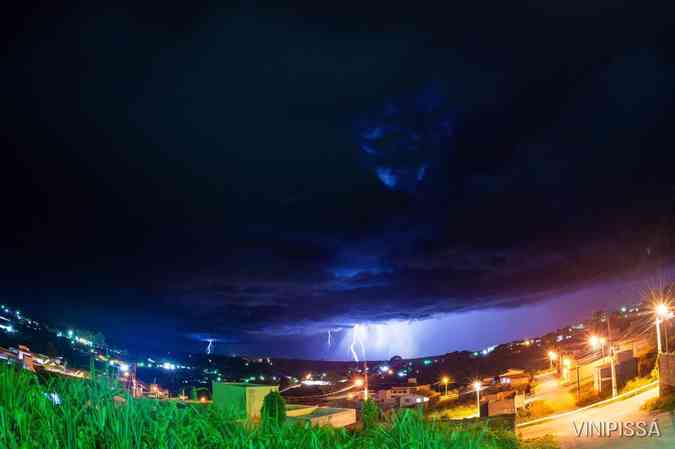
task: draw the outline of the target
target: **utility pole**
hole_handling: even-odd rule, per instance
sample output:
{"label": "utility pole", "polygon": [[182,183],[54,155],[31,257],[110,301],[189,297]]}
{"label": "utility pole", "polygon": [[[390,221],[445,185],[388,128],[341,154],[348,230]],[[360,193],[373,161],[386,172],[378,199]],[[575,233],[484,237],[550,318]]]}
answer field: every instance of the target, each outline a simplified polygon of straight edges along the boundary
{"label": "utility pole", "polygon": [[665,341],[665,352],[668,353],[669,351],[669,337],[668,328],[669,326],[667,321],[664,321],[665,327],[664,325]]}
{"label": "utility pole", "polygon": [[610,323],[611,315],[611,310],[609,310],[607,316],[608,345],[609,349],[610,360],[611,366],[612,388],[612,397],[615,397],[617,394],[617,387],[616,370],[614,358],[614,349],[612,345],[611,334],[611,327]]}
{"label": "utility pole", "polygon": [[662,352],[661,335],[660,328],[661,320],[657,316],[656,321],[656,327],[657,347],[657,354],[661,354]]}
{"label": "utility pole", "polygon": [[364,356],[364,401],[368,400],[368,371],[367,362]]}

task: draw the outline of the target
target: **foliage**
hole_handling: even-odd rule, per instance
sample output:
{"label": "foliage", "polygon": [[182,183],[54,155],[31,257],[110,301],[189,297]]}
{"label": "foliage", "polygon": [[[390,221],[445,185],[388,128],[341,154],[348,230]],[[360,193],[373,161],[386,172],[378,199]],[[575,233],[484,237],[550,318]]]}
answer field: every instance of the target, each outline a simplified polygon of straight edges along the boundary
{"label": "foliage", "polygon": [[527,406],[524,410],[519,410],[518,415],[526,420],[536,419],[548,416],[553,414],[570,410],[575,408],[576,402],[574,396],[571,394],[566,392],[563,394],[559,394],[554,398],[534,401]]}
{"label": "foliage", "polygon": [[475,403],[463,404],[458,404],[455,402],[452,407],[442,409],[429,413],[429,417],[433,419],[460,419],[469,417],[477,414],[477,407]]}
{"label": "foliage", "polygon": [[284,423],[286,419],[286,404],[284,399],[278,391],[271,391],[265,396],[261,412],[262,422],[264,426],[278,426]]}
{"label": "foliage", "polygon": [[362,413],[362,418],[364,429],[372,429],[376,425],[380,418],[381,414],[380,409],[373,399],[367,399],[364,403]]}
{"label": "foliage", "polygon": [[495,449],[518,448],[518,442],[512,432],[493,431],[483,424],[463,427],[452,427],[440,421],[428,421],[419,411],[405,410],[363,432],[358,432],[286,422],[273,428],[239,420],[230,412],[211,405],[185,404],[171,400],[134,399],[124,392],[116,382],[103,375],[95,376],[90,380],[75,380],[60,378],[51,378],[42,383],[32,373],[0,363],[0,448],[17,449],[49,448],[70,449],[377,449],[462,449]]}
{"label": "foliage", "polygon": [[656,380],[650,376],[648,377],[640,377],[629,380],[623,388],[622,387],[621,393],[623,393],[637,389],[642,387]]}
{"label": "foliage", "polygon": [[557,441],[554,437],[550,435],[546,435],[546,436],[521,442],[520,449],[556,449],[560,447]]}
{"label": "foliage", "polygon": [[650,399],[645,402],[641,407],[642,410],[653,411],[675,411],[675,394],[672,394],[663,396]]}

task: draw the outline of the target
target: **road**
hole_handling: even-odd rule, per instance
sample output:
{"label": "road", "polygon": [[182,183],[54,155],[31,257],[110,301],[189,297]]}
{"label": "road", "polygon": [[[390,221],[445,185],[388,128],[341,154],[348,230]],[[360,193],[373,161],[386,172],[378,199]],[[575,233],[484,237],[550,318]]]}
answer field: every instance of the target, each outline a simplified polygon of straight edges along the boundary
{"label": "road", "polygon": [[[663,413],[657,414],[641,411],[640,407],[646,400],[656,397],[659,389],[653,388],[638,395],[627,399],[602,406],[585,410],[535,425],[520,428],[516,431],[525,439],[537,438],[548,434],[553,435],[559,440],[562,449],[675,449],[675,414]],[[647,429],[653,420],[657,421],[661,435],[660,437],[619,437],[615,431],[611,438],[598,436],[577,435],[576,429],[583,429],[583,423],[636,422],[647,422]]]}
{"label": "road", "polygon": [[559,380],[555,372],[550,372],[536,377],[537,383],[535,387],[533,395],[525,400],[526,404],[539,400],[555,399],[558,396],[566,391],[566,389],[562,388]]}

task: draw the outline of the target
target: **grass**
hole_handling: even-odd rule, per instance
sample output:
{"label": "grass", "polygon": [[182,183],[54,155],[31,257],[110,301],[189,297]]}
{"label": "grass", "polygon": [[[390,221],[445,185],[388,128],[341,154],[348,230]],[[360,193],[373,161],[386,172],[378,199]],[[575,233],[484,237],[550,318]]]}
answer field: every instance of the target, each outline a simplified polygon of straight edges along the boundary
{"label": "grass", "polygon": [[[27,449],[42,448],[65,449],[314,449],[454,449],[487,449],[550,448],[546,446],[521,445],[512,432],[490,430],[484,425],[472,425],[459,428],[448,426],[441,422],[425,419],[419,412],[408,410],[396,414],[385,422],[381,422],[364,431],[351,431],[326,427],[312,427],[307,424],[287,423],[276,426],[261,426],[235,419],[233,414],[213,406],[186,405],[175,402],[130,398],[116,382],[105,376],[94,376],[94,380],[77,380],[52,378],[42,382],[32,373],[4,364],[0,368],[0,449]],[[59,396],[60,404],[54,404],[52,392]]]}
{"label": "grass", "polygon": [[642,410],[653,411],[675,411],[675,394],[672,394],[663,396],[650,399],[645,402],[641,407]]}
{"label": "grass", "polygon": [[563,392],[553,398],[535,401],[529,404],[525,408],[518,411],[519,419],[520,422],[524,422],[571,410],[575,408],[576,402],[573,395],[567,392]]}
{"label": "grass", "polygon": [[477,407],[475,403],[469,404],[456,404],[455,406],[444,409],[437,410],[430,412],[428,416],[433,419],[461,419],[473,416],[477,414]]}
{"label": "grass", "polygon": [[621,393],[625,393],[642,387],[656,380],[656,378],[651,376],[646,377],[639,377],[629,380],[623,388],[622,387]]}

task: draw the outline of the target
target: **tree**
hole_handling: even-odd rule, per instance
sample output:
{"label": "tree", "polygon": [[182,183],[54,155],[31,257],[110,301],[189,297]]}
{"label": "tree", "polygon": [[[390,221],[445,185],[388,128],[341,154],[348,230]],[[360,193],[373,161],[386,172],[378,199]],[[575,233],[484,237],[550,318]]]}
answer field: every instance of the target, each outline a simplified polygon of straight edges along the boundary
{"label": "tree", "polygon": [[272,391],[267,394],[264,400],[261,412],[261,417],[263,426],[279,426],[286,420],[286,404],[284,399],[278,391]]}
{"label": "tree", "polygon": [[366,430],[373,428],[377,423],[379,421],[381,412],[378,406],[375,401],[371,399],[367,399],[363,404],[362,415],[363,425]]}

